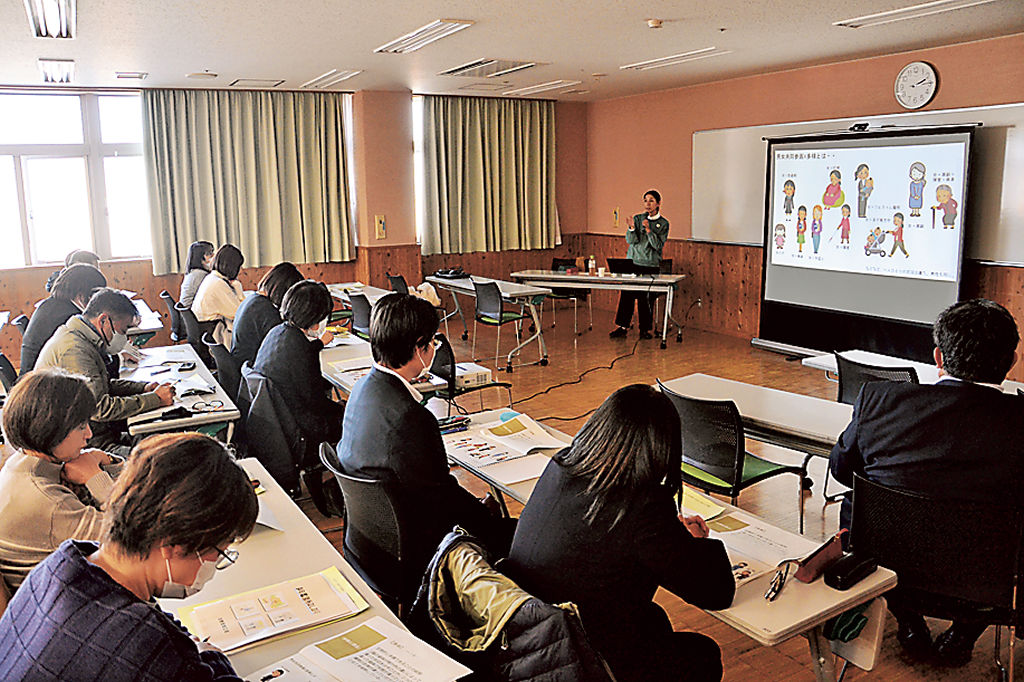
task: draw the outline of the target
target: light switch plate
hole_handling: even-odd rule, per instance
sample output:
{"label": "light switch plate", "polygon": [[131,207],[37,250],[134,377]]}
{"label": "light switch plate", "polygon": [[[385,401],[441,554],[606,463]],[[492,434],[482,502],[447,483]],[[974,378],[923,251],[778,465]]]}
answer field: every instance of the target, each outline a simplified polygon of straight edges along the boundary
{"label": "light switch plate", "polygon": [[386,226],[385,215],[375,215],[375,234],[378,241],[386,238]]}

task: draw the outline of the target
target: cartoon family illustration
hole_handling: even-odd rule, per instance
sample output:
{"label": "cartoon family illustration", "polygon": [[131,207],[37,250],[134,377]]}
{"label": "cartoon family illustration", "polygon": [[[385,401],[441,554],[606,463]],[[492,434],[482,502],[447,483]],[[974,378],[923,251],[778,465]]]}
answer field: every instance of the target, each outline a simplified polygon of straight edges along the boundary
{"label": "cartoon family illustration", "polygon": [[830,183],[826,188],[822,196],[822,203],[826,209],[835,208],[841,206],[845,201],[845,194],[841,188],[841,172],[837,169],[830,170]]}
{"label": "cartoon family illustration", "polygon": [[894,229],[883,231],[881,227],[876,226],[873,231],[869,231],[864,249],[866,256],[877,254],[883,257],[887,256],[883,245],[887,234],[893,235],[893,246],[888,255],[892,258],[898,248],[906,257],[910,257],[904,242],[904,224],[905,218],[902,212],[896,212],[893,217]]}

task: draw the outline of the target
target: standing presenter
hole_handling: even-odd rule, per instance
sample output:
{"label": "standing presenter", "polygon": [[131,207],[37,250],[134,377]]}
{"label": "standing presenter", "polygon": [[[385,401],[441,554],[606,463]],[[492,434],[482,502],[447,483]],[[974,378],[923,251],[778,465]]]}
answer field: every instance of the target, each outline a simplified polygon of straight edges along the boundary
{"label": "standing presenter", "polygon": [[[663,248],[669,232],[669,221],[660,215],[661,196],[657,190],[649,190],[643,195],[644,212],[633,216],[625,234],[628,245],[627,257],[634,263],[634,271],[641,275],[655,275],[659,274]],[[633,316],[634,302],[636,302],[640,339],[651,339],[653,322],[651,299],[649,292],[637,291],[621,291],[615,320],[616,328],[609,335],[612,339],[625,337]]]}

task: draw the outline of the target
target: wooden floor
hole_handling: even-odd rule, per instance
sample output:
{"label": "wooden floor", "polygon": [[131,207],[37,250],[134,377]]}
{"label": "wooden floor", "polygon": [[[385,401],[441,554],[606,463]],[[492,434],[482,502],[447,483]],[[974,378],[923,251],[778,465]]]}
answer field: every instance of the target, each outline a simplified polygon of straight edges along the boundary
{"label": "wooden floor", "polygon": [[[699,372],[834,400],[837,387],[820,371],[809,369],[778,354],[755,349],[747,341],[723,335],[684,330],[681,344],[670,338],[667,350],[661,350],[657,340],[637,341],[634,330],[627,339],[608,339],[612,312],[595,310],[595,329],[575,338],[573,334],[571,306],[557,310],[557,327],[551,328],[550,310],[545,317],[544,336],[549,348],[550,365],[515,368],[514,372],[495,376],[513,383],[513,400],[520,401],[555,384],[576,379],[586,369],[608,365],[620,355],[613,368],[590,372],[579,384],[560,387],[515,406],[536,419],[579,416],[597,407],[610,392],[629,383],[653,383],[656,378],[665,380]],[[697,630],[714,638],[722,648],[726,680],[772,681],[777,680],[813,680],[807,641],[798,636],[776,647],[764,647],[720,621],[662,590],[655,599],[665,608],[677,630]],[[997,675],[991,661],[995,630],[990,627],[978,644],[971,664],[955,671],[911,663],[902,657],[895,636],[895,621],[889,616],[880,659],[870,673],[851,667],[845,679],[909,680],[989,680]],[[796,477],[779,476],[754,486],[740,495],[739,506],[782,527],[797,531]],[[815,458],[811,463],[813,490],[804,494],[806,536],[820,540],[837,531],[839,504],[823,505],[821,491],[827,460]],[[323,518],[307,503],[302,507],[338,549],[342,549],[340,520]],[[799,463],[803,455],[750,441],[749,449],[777,461]],[[493,368],[494,330],[481,328],[477,346],[478,356],[493,355],[480,363]],[[451,323],[451,337],[458,360],[470,358],[470,341],[460,341],[461,323]],[[482,497],[487,489],[477,478],[455,469],[459,482]],[[492,389],[483,396],[484,409],[501,408],[507,393]],[[582,417],[573,420],[544,422],[572,435],[586,422]],[[480,399],[476,394],[462,398],[462,405],[472,412],[481,408]],[[501,336],[502,348],[507,352],[515,335],[507,325]],[[524,353],[526,362],[537,358],[536,343]],[[931,621],[933,635],[942,631],[947,623]],[[521,507],[510,500],[510,512],[517,517]]]}

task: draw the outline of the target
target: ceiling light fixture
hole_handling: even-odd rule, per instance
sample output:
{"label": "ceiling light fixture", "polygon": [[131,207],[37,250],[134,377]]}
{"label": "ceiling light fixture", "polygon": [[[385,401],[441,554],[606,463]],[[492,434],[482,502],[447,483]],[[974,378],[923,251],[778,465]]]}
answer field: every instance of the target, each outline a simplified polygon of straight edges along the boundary
{"label": "ceiling light fixture", "polygon": [[300,89],[326,89],[355,76],[363,72],[363,70],[343,70],[333,69],[325,73],[300,85]]}
{"label": "ceiling light fixture", "polygon": [[504,76],[519,71],[537,66],[537,62],[530,61],[506,60],[491,58],[482,58],[438,73],[438,75],[445,76],[473,77],[492,78]]}
{"label": "ceiling light fixture", "polygon": [[718,50],[713,45],[712,47],[704,48],[674,55],[620,66],[620,70],[638,70],[640,71],[671,66],[701,59],[731,54],[733,50]]}
{"label": "ceiling light fixture", "polygon": [[209,70],[205,70],[201,72],[195,72],[186,74],[186,78],[200,80],[209,80],[218,78],[218,73],[210,72]]}
{"label": "ceiling light fixture", "polygon": [[76,0],[24,0],[26,10],[32,31],[35,37],[46,38],[74,39],[76,33],[77,23],[77,17]]}
{"label": "ceiling light fixture", "polygon": [[438,19],[399,38],[374,49],[375,53],[388,53],[401,54],[415,51],[429,44],[469,27],[475,23],[470,20],[448,19]]}
{"label": "ceiling light fixture", "polygon": [[74,76],[75,64],[74,60],[45,59],[41,58],[38,61],[38,66],[42,75],[44,83],[61,84],[67,84],[72,82]]}
{"label": "ceiling light fixture", "polygon": [[145,80],[148,76],[148,72],[130,71],[116,71],[115,75],[117,79],[138,80]]}
{"label": "ceiling light fixture", "polygon": [[516,95],[523,96],[578,85],[582,82],[578,80],[556,80],[548,82],[526,87],[505,91],[501,94],[506,95]]}
{"label": "ceiling light fixture", "polygon": [[834,22],[833,26],[845,27],[854,29],[877,26],[905,20],[915,19],[942,13],[990,3],[998,0],[936,0],[898,9],[897,9]]}

